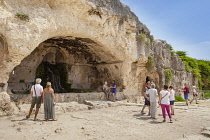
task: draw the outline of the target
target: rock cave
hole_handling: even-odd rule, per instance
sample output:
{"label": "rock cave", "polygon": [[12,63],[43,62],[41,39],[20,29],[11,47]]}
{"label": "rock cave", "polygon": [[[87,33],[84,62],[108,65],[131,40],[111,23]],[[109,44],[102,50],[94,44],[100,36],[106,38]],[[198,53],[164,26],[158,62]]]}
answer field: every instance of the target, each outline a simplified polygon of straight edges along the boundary
{"label": "rock cave", "polygon": [[[52,82],[52,86],[55,91],[55,93],[86,92],[100,91],[104,81],[111,83],[112,80],[116,80],[120,87],[122,80],[119,74],[117,75],[111,71],[109,67],[109,63],[114,63],[115,59],[114,56],[109,55],[105,53],[99,45],[93,41],[87,38],[81,38],[73,37],[67,36],[69,37],[55,37],[48,39],[40,44],[33,52],[21,61],[20,65],[16,66],[10,75],[8,82],[8,92],[16,93],[28,93],[31,87],[34,83],[35,78],[42,78],[42,84],[45,88],[45,86],[48,81]],[[114,71],[119,71],[117,65],[114,66]]]}

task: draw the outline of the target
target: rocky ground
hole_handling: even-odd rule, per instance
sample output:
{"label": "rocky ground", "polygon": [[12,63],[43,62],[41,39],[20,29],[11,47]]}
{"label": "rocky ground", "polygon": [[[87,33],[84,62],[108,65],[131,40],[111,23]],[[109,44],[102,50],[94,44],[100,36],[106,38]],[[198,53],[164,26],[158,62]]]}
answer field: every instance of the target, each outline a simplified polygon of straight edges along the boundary
{"label": "rocky ground", "polygon": [[21,140],[38,140],[42,139],[47,140],[69,139],[80,140],[138,140],[142,139],[149,140],[172,140],[176,139],[183,140],[205,140],[210,139],[210,101],[199,101],[199,104],[195,104],[188,106],[184,106],[184,103],[176,103],[175,114],[173,117],[174,123],[170,124],[168,119],[166,123],[162,123],[161,111],[159,106],[157,114],[158,115],[156,120],[152,120],[149,116],[139,114],[142,107],[141,104],[128,103],[125,101],[109,102],[111,101],[88,101],[84,104],[79,104],[75,102],[67,103],[61,103],[56,105],[56,113],[58,121],[49,121],[47,122],[43,121],[43,105],[38,117],[42,120],[38,121],[34,121],[32,119],[25,120],[24,118],[27,113],[30,106],[29,104],[19,105],[20,110],[19,114],[10,116],[4,116],[0,118],[0,132],[1,140],[8,140],[12,139]]}

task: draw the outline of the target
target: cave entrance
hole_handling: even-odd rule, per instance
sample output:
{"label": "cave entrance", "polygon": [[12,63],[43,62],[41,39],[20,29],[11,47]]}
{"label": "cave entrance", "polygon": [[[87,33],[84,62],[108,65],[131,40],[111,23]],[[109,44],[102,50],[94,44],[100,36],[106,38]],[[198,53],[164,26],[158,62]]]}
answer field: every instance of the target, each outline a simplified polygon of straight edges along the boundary
{"label": "cave entrance", "polygon": [[[79,93],[84,92],[101,91],[101,87],[104,81],[108,81],[110,84],[112,80],[117,80],[119,87],[123,81],[122,81],[118,67],[119,67],[119,61],[114,58],[116,57],[106,53],[106,51],[102,49],[102,47],[95,42],[91,40],[86,38],[81,38],[73,37],[67,36],[69,37],[57,37],[51,38],[43,42],[28,56],[22,60],[21,64],[14,68],[13,72],[10,75],[8,82],[8,92],[17,93],[29,93],[31,86],[33,85],[36,78],[41,78],[42,80],[41,86],[45,87],[47,81],[52,82],[52,87],[55,91],[55,93],[77,92]],[[116,66],[114,62],[118,62]]]}
{"label": "cave entrance", "polygon": [[148,74],[148,77],[147,75],[145,81],[146,79],[146,83],[149,81],[154,83],[155,84],[155,88],[159,91],[160,90],[162,86],[158,84],[160,84],[160,78],[159,74],[155,71],[153,71],[153,72]]}

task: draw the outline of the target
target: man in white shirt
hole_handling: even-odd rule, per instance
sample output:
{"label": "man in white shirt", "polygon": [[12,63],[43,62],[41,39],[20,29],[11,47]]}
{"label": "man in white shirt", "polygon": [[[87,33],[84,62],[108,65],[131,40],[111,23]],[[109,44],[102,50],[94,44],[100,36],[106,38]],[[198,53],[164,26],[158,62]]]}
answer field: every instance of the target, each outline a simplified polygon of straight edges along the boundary
{"label": "man in white shirt", "polygon": [[29,112],[29,113],[26,117],[27,119],[30,118],[31,112],[32,114],[33,109],[35,106],[36,104],[36,109],[35,114],[34,121],[38,120],[37,117],[38,111],[39,113],[39,109],[41,106],[41,102],[42,98],[43,88],[40,84],[41,83],[41,79],[39,78],[36,79],[36,84],[32,86],[30,94],[31,94],[32,99],[31,106]]}
{"label": "man in white shirt", "polygon": [[150,103],[151,116],[154,120],[156,116],[157,107],[158,98],[158,96],[159,98],[157,90],[155,88],[155,84],[151,84],[151,89],[148,90],[149,97]]}

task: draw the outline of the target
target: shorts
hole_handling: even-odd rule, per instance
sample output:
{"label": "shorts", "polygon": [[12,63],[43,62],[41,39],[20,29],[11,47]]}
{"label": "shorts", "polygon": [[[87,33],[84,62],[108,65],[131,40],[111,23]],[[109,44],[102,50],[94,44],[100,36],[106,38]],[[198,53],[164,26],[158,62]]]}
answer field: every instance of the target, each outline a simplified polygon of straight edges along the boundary
{"label": "shorts", "polygon": [[188,98],[188,94],[184,94],[184,99],[187,100]]}
{"label": "shorts", "polygon": [[145,98],[145,104],[144,105],[150,106],[150,101]]}
{"label": "shorts", "polygon": [[193,96],[198,96],[198,94],[194,93],[193,92]]}
{"label": "shorts", "polygon": [[171,102],[170,100],[170,105],[174,105],[174,100],[172,100]]}
{"label": "shorts", "polygon": [[34,108],[36,104],[36,108],[40,108],[41,107],[41,103],[42,97],[40,96],[36,97],[32,97],[31,108]]}
{"label": "shorts", "polygon": [[102,91],[106,94],[108,94],[110,92],[108,91]]}

